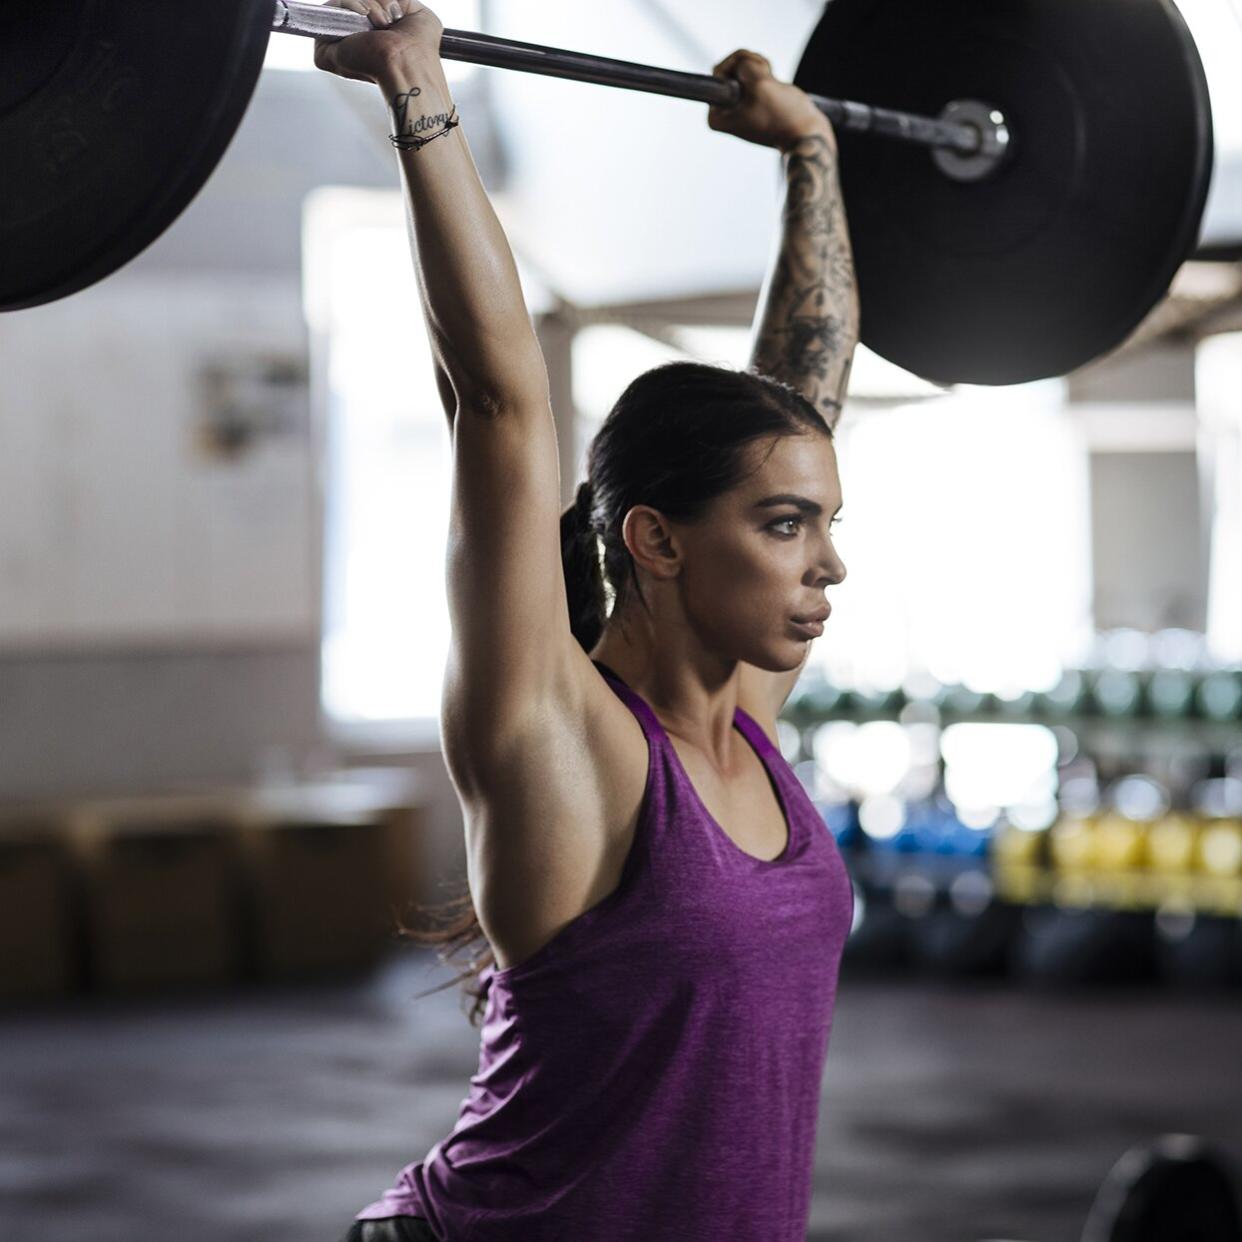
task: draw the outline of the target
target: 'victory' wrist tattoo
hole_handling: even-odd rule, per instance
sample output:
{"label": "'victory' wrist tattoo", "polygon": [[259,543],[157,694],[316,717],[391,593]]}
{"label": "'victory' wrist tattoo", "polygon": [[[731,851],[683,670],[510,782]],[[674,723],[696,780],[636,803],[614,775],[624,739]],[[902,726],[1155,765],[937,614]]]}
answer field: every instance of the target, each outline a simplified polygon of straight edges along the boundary
{"label": "'victory' wrist tattoo", "polygon": [[[409,145],[416,149],[424,143],[456,126],[458,122],[454,120],[455,108],[448,112],[426,113],[411,118],[415,98],[421,94],[421,88],[414,86],[395,95],[391,101],[397,131],[391,136],[395,142],[405,139],[411,140]],[[428,133],[439,128],[439,133]]]}

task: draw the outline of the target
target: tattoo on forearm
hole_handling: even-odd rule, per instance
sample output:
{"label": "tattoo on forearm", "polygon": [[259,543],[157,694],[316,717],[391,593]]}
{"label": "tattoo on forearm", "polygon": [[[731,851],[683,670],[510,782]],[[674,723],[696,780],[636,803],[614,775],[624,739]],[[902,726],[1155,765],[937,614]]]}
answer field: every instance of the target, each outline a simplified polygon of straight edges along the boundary
{"label": "tattoo on forearm", "polygon": [[823,414],[834,425],[843,401],[858,334],[858,300],[852,256],[836,166],[836,156],[827,138],[817,135],[802,139],[787,153],[787,182],[781,249],[770,280],[752,354],[752,367],[797,387]]}
{"label": "tattoo on forearm", "polygon": [[452,113],[424,114],[411,121],[409,117],[409,111],[415,97],[421,94],[421,88],[413,87],[406,91],[395,95],[392,104],[397,127],[395,134],[399,137],[418,135],[429,129],[445,125]]}

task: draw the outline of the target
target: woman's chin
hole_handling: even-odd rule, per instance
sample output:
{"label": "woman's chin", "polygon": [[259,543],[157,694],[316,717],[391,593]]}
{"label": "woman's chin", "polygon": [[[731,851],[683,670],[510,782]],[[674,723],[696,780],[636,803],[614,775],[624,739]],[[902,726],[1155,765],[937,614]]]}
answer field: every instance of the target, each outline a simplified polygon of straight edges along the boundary
{"label": "woman's chin", "polygon": [[761,670],[776,674],[793,672],[802,666],[810,645],[810,640],[802,639],[794,641],[787,640],[781,643],[779,649],[765,651],[761,658],[757,655],[755,659],[748,661]]}

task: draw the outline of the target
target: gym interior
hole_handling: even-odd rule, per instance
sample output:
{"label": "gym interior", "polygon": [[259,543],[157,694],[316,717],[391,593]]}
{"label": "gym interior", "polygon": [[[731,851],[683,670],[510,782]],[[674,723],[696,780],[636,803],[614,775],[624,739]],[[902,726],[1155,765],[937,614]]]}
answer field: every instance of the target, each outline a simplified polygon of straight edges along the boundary
{"label": "gym interior", "polygon": [[[396,927],[466,891],[462,811],[440,749],[440,697],[451,632],[444,580],[452,453],[419,304],[396,165],[376,91],[315,70],[310,39],[274,37],[244,120],[196,199],[125,267],[81,290],[0,318],[0,1236],[8,1242],[138,1242],[159,1232],[186,1242],[326,1242],[453,1126],[479,1053],[453,966]],[[1242,150],[1242,3],[1179,0],[1211,92],[1213,166],[1198,226],[1154,303],[1107,350],[1064,373],[1016,383],[944,382],[869,348],[867,312],[836,437],[844,499],[838,544],[850,575],[828,593],[834,611],[778,721],[781,748],[846,861],[856,897],[821,1094],[808,1238],[814,1242],[1061,1242],[1158,1236],[1085,1226],[1122,1154],[1165,1134],[1199,1138],[1235,1177],[1242,1162]],[[667,360],[747,367],[757,300],[778,239],[781,187],[777,155],[708,130],[701,103],[452,60],[445,67],[476,164],[509,239],[549,374],[564,507],[572,504],[592,437],[631,378]],[[824,9],[821,0],[615,0],[599,5],[441,0],[444,26],[700,73],[739,46],[759,50],[788,81]]]}

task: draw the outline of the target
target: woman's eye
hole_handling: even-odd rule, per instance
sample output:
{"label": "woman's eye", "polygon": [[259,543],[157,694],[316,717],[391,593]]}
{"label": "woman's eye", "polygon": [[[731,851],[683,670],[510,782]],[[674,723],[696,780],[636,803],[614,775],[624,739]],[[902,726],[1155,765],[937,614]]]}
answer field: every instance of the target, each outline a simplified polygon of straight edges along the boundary
{"label": "woman's eye", "polygon": [[[786,518],[780,519],[770,525],[773,528],[784,526],[791,523],[800,526],[804,520],[803,516],[799,515],[792,515]],[[843,519],[835,517],[829,521],[829,527],[830,531],[838,525]],[[790,532],[791,535],[796,532]]]}

